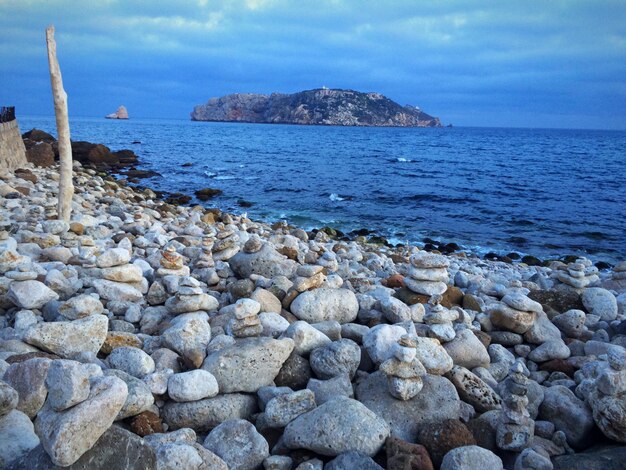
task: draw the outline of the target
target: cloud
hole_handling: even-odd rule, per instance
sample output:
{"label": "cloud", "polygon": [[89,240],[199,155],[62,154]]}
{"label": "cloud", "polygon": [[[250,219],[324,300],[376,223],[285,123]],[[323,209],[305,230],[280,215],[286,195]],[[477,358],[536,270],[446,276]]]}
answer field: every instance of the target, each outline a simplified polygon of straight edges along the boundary
{"label": "cloud", "polygon": [[626,128],[626,5],[623,1],[531,2],[525,1],[491,2],[478,0],[435,2],[408,0],[321,0],[317,1],[257,0],[140,1],[0,0],[0,102],[15,102],[23,114],[50,114],[52,110],[47,80],[44,29],[49,22],[56,25],[60,59],[70,98],[78,114],[100,116],[123,101],[135,115],[187,117],[193,106],[213,96],[235,92],[290,92],[322,86],[378,91],[399,102],[416,104],[447,122],[463,125],[561,126],[565,123],[585,127]]}

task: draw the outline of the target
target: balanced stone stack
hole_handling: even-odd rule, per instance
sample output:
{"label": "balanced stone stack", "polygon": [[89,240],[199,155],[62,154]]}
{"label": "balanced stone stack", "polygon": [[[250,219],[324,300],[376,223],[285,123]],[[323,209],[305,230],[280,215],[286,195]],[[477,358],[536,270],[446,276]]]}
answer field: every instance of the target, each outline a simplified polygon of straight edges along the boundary
{"label": "balanced stone stack", "polygon": [[423,382],[422,377],[428,373],[420,361],[416,358],[417,348],[417,344],[415,340],[408,335],[403,335],[394,347],[393,352],[394,356],[388,359],[380,365],[380,369],[387,377],[389,393],[395,398],[405,401],[414,397],[423,389]]}
{"label": "balanced stone stack", "polygon": [[502,392],[502,408],[496,432],[496,443],[500,449],[519,452],[529,446],[534,434],[534,422],[530,417],[528,409],[529,400],[527,396],[528,392],[529,372],[520,360],[516,360],[512,366],[508,375],[500,388]]}
{"label": "balanced stone stack", "polygon": [[200,311],[206,311],[215,310],[218,305],[217,300],[208,294],[204,293],[198,280],[190,276],[183,276],[179,279],[178,286],[178,290],[175,295],[167,300],[165,305],[171,314],[179,314]]}
{"label": "balanced stone stack", "polygon": [[229,228],[225,228],[217,232],[217,240],[214,244],[213,249],[213,259],[216,261],[227,261],[240,251],[239,242],[239,237],[233,229]]}
{"label": "balanced stone stack", "polygon": [[613,280],[626,280],[626,261],[622,261],[617,265],[613,268],[613,272],[612,277]]}
{"label": "balanced stone stack", "polygon": [[587,396],[587,402],[592,410],[594,421],[606,436],[618,442],[626,444],[626,356],[622,348],[614,348],[607,351],[607,361],[599,362],[596,368],[597,376],[590,392]]}
{"label": "balanced stone stack", "polygon": [[227,328],[227,332],[233,336],[239,338],[258,336],[263,332],[263,327],[259,315],[261,308],[261,304],[254,300],[246,298],[239,300],[234,304],[225,308],[232,317],[229,321]]}
{"label": "balanced stone stack", "polygon": [[557,271],[556,275],[557,279],[561,282],[563,287],[574,290],[580,293],[585,288],[599,281],[598,270],[589,259],[583,257],[578,259],[573,263],[568,264],[565,270]]}
{"label": "balanced stone stack", "polygon": [[96,258],[96,265],[100,270],[99,272],[101,279],[95,280],[93,284],[101,298],[110,301],[122,301],[137,302],[143,300],[143,294],[148,291],[148,282],[143,276],[143,270],[138,266],[130,263],[131,256],[129,249],[118,247],[107,250]]}
{"label": "balanced stone stack", "polygon": [[410,256],[410,265],[408,271],[408,275],[404,280],[406,287],[416,293],[431,296],[444,294],[447,289],[447,283],[449,279],[447,268],[450,264],[447,258],[441,255],[433,254],[425,252],[419,252]]}
{"label": "balanced stone stack", "polygon": [[443,342],[448,342],[453,340],[456,335],[454,327],[452,322],[458,319],[459,313],[455,310],[450,310],[446,308],[440,303],[442,299],[441,295],[433,295],[429,302],[429,309],[425,314],[423,319],[425,324],[429,325],[429,336],[433,337]]}
{"label": "balanced stone stack", "polygon": [[520,334],[526,333],[532,326],[538,314],[543,312],[542,306],[537,302],[520,293],[513,293],[503,296],[501,304],[496,304],[488,309],[491,322],[495,328]]}
{"label": "balanced stone stack", "polygon": [[190,272],[189,267],[184,265],[184,260],[182,255],[178,253],[175,247],[171,245],[167,245],[161,252],[161,257],[159,261],[160,266],[156,272],[158,276],[163,277],[171,275],[178,276],[189,276]]}

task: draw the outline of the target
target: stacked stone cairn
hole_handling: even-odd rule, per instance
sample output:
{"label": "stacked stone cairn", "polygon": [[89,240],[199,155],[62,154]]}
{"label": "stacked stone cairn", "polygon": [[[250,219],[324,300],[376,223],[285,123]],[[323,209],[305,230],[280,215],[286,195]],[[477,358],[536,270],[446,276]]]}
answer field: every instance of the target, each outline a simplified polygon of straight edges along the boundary
{"label": "stacked stone cairn", "polygon": [[504,450],[520,452],[529,446],[533,437],[535,424],[528,411],[528,377],[530,373],[521,361],[517,359],[511,367],[510,371],[501,388],[502,394],[502,406],[496,434],[496,441],[499,448]]}
{"label": "stacked stone cairn", "polygon": [[427,372],[423,365],[416,356],[417,350],[417,342],[408,335],[403,335],[393,348],[393,352],[394,356],[388,359],[380,365],[380,369],[387,377],[389,393],[395,398],[405,401],[414,397],[423,389],[423,382],[422,378]]}
{"label": "stacked stone cairn", "polygon": [[406,287],[412,291],[419,294],[431,296],[444,294],[447,289],[447,283],[449,279],[447,268],[450,264],[447,258],[441,255],[434,254],[421,251],[410,256],[410,265],[408,271],[408,275],[404,280]]}
{"label": "stacked stone cairn", "polygon": [[261,308],[261,304],[255,300],[244,298],[239,300],[235,303],[220,310],[220,314],[226,313],[232,315],[227,326],[227,333],[237,338],[242,338],[258,336],[263,332],[263,327],[259,315]]}
{"label": "stacked stone cairn", "polygon": [[240,251],[239,241],[239,237],[235,230],[231,227],[225,226],[220,231],[218,228],[217,239],[214,244],[212,249],[214,261],[227,261]]}
{"label": "stacked stone cairn", "polygon": [[160,252],[161,256],[159,262],[160,266],[157,271],[157,275],[161,277],[170,276],[189,276],[190,272],[189,267],[184,264],[184,258],[176,249],[174,245],[168,245]]}
{"label": "stacked stone cairn", "polygon": [[453,340],[456,335],[453,322],[459,318],[459,311],[448,309],[441,305],[442,297],[441,295],[432,295],[429,301],[428,309],[423,318],[424,322],[429,326],[429,336],[437,339],[442,342],[448,342]]}
{"label": "stacked stone cairn", "polygon": [[567,265],[564,270],[560,270],[556,271],[556,279],[562,283],[561,287],[574,290],[581,293],[583,289],[590,286],[599,281],[598,270],[589,259],[583,257],[578,259],[574,262]]}
{"label": "stacked stone cairn", "polygon": [[[101,276],[101,279],[95,280],[93,284],[102,299],[113,301],[117,300],[136,301],[143,299],[143,294],[148,291],[148,284],[140,267],[134,264],[130,264],[131,254],[127,247],[119,246],[118,247],[109,249],[96,258],[96,265],[100,272],[93,273]],[[121,241],[120,245],[125,245]]]}

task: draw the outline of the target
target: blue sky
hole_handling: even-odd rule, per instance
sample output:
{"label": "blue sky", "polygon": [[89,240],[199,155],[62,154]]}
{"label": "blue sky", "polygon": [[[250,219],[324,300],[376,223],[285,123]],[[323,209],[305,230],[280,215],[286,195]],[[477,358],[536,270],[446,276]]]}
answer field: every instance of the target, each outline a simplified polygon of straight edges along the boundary
{"label": "blue sky", "polygon": [[212,97],[237,92],[292,92],[324,86],[379,92],[402,104],[412,104],[455,125],[626,129],[626,0],[494,0],[490,1],[384,0],[188,0],[0,0],[0,104],[15,104],[19,115],[53,115],[45,45],[45,26],[55,24],[59,57],[72,116],[103,116],[124,103],[133,117],[172,117],[186,119],[193,107]]}

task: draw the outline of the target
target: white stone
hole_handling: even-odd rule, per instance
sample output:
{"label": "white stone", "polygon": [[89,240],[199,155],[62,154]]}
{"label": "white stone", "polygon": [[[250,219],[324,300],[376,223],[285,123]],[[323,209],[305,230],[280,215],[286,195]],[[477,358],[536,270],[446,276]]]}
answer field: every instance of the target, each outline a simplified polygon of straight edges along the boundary
{"label": "white stone", "polygon": [[40,309],[48,302],[59,298],[58,294],[41,282],[34,280],[28,280],[26,281],[15,281],[11,283],[8,293],[8,299],[17,306],[24,309]]}
{"label": "white stone", "polygon": [[168,380],[168,384],[167,388],[168,394],[173,401],[182,402],[194,401],[202,399],[214,397],[219,393],[218,384],[214,376],[210,373],[201,369],[185,372],[171,375]]}

